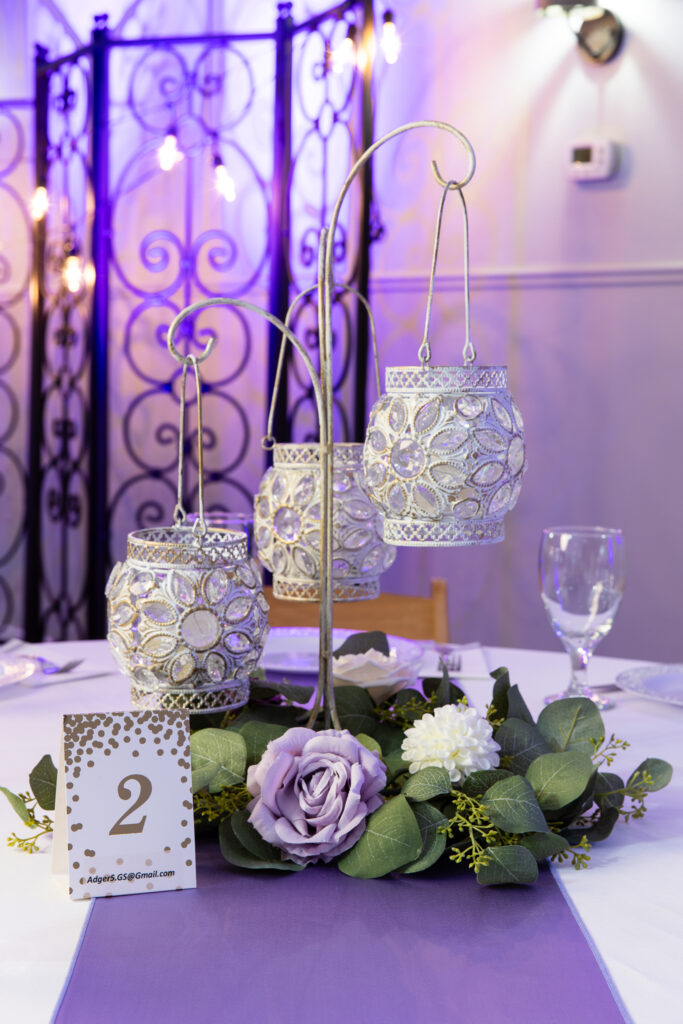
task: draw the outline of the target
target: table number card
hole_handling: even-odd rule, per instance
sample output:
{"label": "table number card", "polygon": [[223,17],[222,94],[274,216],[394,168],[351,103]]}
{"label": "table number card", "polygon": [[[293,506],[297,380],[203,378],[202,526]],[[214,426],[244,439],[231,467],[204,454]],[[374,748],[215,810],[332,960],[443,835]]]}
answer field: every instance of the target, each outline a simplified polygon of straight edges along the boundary
{"label": "table number card", "polygon": [[77,899],[196,887],[196,878],[188,712],[168,711],[129,711],[112,713],[64,715],[55,820],[53,871],[68,871],[70,897]]}

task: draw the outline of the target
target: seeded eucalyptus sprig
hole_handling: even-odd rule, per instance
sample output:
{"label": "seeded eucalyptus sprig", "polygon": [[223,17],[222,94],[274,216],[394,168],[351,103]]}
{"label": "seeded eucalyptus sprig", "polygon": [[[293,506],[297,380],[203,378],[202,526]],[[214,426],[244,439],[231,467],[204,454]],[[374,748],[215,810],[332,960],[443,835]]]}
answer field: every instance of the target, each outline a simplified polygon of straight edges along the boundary
{"label": "seeded eucalyptus sprig", "polygon": [[26,826],[34,831],[27,837],[20,837],[13,833],[7,838],[7,844],[30,854],[38,851],[38,840],[53,831],[53,819],[45,813],[40,819],[35,812],[38,807],[45,811],[54,810],[55,802],[57,771],[50,755],[44,755],[29,775],[30,790],[17,795],[5,787],[0,786],[0,790],[4,793],[10,804]]}

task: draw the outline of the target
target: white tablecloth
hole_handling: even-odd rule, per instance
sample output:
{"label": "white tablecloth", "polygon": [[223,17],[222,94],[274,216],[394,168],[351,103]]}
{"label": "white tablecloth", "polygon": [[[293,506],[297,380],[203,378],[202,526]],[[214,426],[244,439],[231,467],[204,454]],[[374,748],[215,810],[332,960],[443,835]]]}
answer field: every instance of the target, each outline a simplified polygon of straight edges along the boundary
{"label": "white tablecloth", "polygon": [[[630,747],[619,755],[612,769],[626,777],[647,755],[665,758],[675,766],[671,786],[647,798],[648,811],[643,819],[618,824],[608,842],[592,846],[590,868],[578,872],[566,865],[554,869],[583,928],[611,976],[621,1001],[636,1024],[679,1024],[683,1019],[683,890],[678,881],[683,859],[683,709],[622,692],[615,695],[617,707],[603,714],[607,731],[630,741]],[[38,855],[28,856],[4,845],[4,837],[12,831],[27,833],[8,804],[0,794],[0,869],[2,880],[2,902],[0,912],[0,1002],[3,1020],[20,1020],[25,1024],[47,1024],[61,990],[89,907],[87,902],[71,902],[60,884],[50,875],[50,844]],[[80,669],[108,675],[35,688],[17,684],[0,688],[0,784],[16,792],[26,790],[28,772],[47,751],[57,760],[62,713],[124,710],[130,706],[128,683],[116,670],[105,641],[90,641],[36,646],[34,650],[60,662],[77,656],[86,659]],[[565,654],[489,648],[464,652],[463,670],[476,674],[506,664],[535,716],[541,711],[543,695],[565,688],[569,664]],[[612,683],[617,673],[637,662],[595,657],[589,670],[592,683]],[[492,690],[487,682],[472,680],[461,683],[473,703],[483,708]]]}

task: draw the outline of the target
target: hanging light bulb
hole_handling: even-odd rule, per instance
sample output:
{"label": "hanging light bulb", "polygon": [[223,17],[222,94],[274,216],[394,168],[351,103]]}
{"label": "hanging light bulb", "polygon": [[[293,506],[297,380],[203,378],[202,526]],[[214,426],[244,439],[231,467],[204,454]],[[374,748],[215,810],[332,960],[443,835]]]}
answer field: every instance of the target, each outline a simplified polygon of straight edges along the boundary
{"label": "hanging light bulb", "polygon": [[85,273],[83,261],[77,249],[74,248],[67,252],[62,268],[62,281],[66,290],[72,295],[76,295],[82,291],[85,283]]}
{"label": "hanging light bulb", "polygon": [[380,41],[380,46],[387,64],[395,64],[398,58],[401,50],[401,40],[395,23],[393,14],[390,10],[386,10],[383,16],[383,23]]}
{"label": "hanging light bulb", "polygon": [[179,150],[177,136],[175,130],[171,130],[167,134],[157,152],[158,159],[160,167],[163,171],[169,171],[179,162],[183,160],[184,154]]}
{"label": "hanging light bulb", "polygon": [[42,220],[45,216],[49,208],[49,198],[47,190],[45,186],[38,186],[35,190],[30,202],[30,211],[32,219],[37,222]]}
{"label": "hanging light bulb", "polygon": [[234,180],[225,165],[220,155],[217,152],[214,157],[214,175],[216,191],[228,202],[233,202],[236,198],[236,185]]}
{"label": "hanging light bulb", "polygon": [[336,73],[340,74],[348,67],[355,65],[357,56],[357,47],[356,42],[357,30],[355,25],[349,24],[346,35],[339,45],[332,50],[332,70]]}

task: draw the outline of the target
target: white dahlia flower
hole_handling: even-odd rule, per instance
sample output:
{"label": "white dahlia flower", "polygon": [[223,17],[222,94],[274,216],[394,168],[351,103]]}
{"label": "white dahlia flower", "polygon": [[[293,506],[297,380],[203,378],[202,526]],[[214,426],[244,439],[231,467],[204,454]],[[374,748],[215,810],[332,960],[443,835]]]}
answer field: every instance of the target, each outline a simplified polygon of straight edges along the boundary
{"label": "white dahlia flower", "polygon": [[410,774],[429,766],[442,767],[446,769],[452,782],[459,782],[475,771],[497,767],[499,763],[499,745],[492,737],[492,727],[476,710],[461,704],[452,704],[434,709],[434,713],[427,713],[406,731],[402,746],[404,760],[410,763]]}

